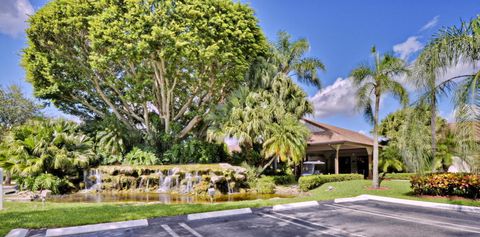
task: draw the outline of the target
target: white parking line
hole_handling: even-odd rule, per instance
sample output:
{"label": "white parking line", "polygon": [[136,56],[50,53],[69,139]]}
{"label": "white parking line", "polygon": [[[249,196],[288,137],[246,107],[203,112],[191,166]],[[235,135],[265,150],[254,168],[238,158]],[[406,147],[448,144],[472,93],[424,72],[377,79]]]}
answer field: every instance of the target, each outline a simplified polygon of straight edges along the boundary
{"label": "white parking line", "polygon": [[313,231],[317,231],[323,234],[326,234],[332,236],[337,236],[339,235],[335,235],[327,231],[323,231],[309,226],[298,223],[281,218],[271,215],[263,213],[264,214],[259,214],[259,215],[267,217],[274,219],[275,219],[288,223],[302,227]]}
{"label": "white parking line", "polygon": [[312,222],[302,219],[287,215],[276,212],[274,213],[277,215],[283,216],[285,217],[303,222],[307,223],[311,225],[317,226],[329,229],[346,234],[351,236],[362,237],[366,237],[365,235],[355,234],[356,233],[351,233],[347,231],[333,227],[327,225],[317,224],[319,223]]}
{"label": "white parking line", "polygon": [[358,209],[345,206],[324,204],[326,206],[334,207],[338,208],[345,209],[355,212],[384,217],[403,221],[407,222],[411,222],[421,224],[434,226],[443,228],[454,229],[454,230],[468,232],[480,234],[480,228],[455,224],[444,222],[434,221],[422,219],[411,217],[405,218],[401,216],[389,214],[390,213],[384,213],[376,211],[375,212],[363,210]]}
{"label": "white parking line", "polygon": [[179,223],[180,226],[187,230],[192,234],[197,237],[204,237],[186,224],[184,223]]}
{"label": "white parking line", "polygon": [[173,237],[181,237],[173,231],[168,225],[164,224],[162,224],[161,227],[169,234]]}

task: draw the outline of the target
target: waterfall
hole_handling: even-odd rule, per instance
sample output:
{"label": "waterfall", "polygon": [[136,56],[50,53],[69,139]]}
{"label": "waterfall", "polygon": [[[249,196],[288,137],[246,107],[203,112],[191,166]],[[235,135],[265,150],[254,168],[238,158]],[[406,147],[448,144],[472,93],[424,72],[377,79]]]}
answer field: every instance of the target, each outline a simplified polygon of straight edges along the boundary
{"label": "waterfall", "polygon": [[90,171],[90,176],[94,176],[95,178],[95,184],[91,186],[88,190],[101,190],[102,184],[102,180],[101,173],[98,169],[94,169]]}
{"label": "waterfall", "polygon": [[230,186],[232,186],[231,183],[227,183],[228,190],[228,194],[232,194],[233,192],[233,188]]}
{"label": "waterfall", "polygon": [[139,183],[138,189],[142,189],[143,188],[143,184],[145,177],[143,176],[142,175]]}
{"label": "waterfall", "polygon": [[185,193],[189,193],[193,191],[193,180],[192,175],[191,173],[187,173],[185,176],[186,182],[186,187],[184,191]]}
{"label": "waterfall", "polygon": [[158,190],[159,192],[164,193],[168,192],[170,190],[171,184],[172,176],[168,175],[170,176],[165,177],[163,181]]}

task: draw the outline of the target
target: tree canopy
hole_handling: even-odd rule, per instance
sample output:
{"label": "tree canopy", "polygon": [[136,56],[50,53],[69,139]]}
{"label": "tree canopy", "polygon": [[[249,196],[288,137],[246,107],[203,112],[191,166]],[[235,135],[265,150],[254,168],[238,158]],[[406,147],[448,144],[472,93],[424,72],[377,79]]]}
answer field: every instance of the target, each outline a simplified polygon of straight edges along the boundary
{"label": "tree canopy", "polygon": [[27,120],[40,115],[40,109],[43,107],[34,101],[24,96],[19,87],[15,86],[11,86],[5,89],[0,87],[0,127],[8,130],[15,126],[20,125],[26,122]]}
{"label": "tree canopy", "polygon": [[141,131],[145,136],[151,138],[162,132],[181,139],[196,128],[210,111],[233,91],[245,82],[245,74],[251,61],[267,52],[267,45],[252,9],[246,5],[226,0],[149,0],[145,1],[135,0],[124,1],[118,0],[85,1],[67,0],[53,0],[36,12],[29,20],[30,26],[27,31],[28,47],[24,49],[23,64],[27,72],[27,80],[33,84],[35,95],[51,102],[62,111],[88,119],[100,119],[113,116],[129,129]]}

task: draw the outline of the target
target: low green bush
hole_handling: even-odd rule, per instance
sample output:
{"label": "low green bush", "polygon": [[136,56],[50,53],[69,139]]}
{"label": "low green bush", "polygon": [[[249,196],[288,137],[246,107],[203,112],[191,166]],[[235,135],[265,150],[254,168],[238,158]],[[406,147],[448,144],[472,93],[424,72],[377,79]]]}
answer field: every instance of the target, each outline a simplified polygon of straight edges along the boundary
{"label": "low green bush", "polygon": [[459,196],[463,197],[477,199],[480,195],[480,175],[477,175],[465,173],[439,173],[433,174],[421,175],[413,176],[410,181],[413,192],[418,195],[452,196]]}
{"label": "low green bush", "polygon": [[382,178],[387,179],[404,180],[410,180],[411,177],[416,175],[416,173],[388,173]]}
{"label": "low green bush", "polygon": [[283,185],[292,184],[296,182],[296,178],[295,175],[278,175],[274,176],[270,176],[272,177],[275,184],[278,185]]}
{"label": "low green bush", "polygon": [[260,194],[271,194],[275,193],[275,188],[276,186],[273,177],[265,176],[260,178],[255,182],[255,190]]}
{"label": "low green bush", "polygon": [[298,181],[300,189],[303,191],[307,191],[313,189],[322,185],[325,183],[331,182],[335,182],[351,180],[360,180],[365,178],[362,174],[335,174],[333,175],[316,175],[302,176]]}

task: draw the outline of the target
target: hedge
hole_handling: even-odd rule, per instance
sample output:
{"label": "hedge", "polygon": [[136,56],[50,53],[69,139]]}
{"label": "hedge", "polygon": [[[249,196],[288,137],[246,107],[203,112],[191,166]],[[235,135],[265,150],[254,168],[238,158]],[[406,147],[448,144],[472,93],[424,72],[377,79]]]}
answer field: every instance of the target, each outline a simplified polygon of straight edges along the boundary
{"label": "hedge", "polygon": [[386,179],[404,180],[410,180],[412,176],[416,176],[416,173],[388,173],[383,177]]}
{"label": "hedge", "polygon": [[273,180],[276,185],[283,185],[292,184],[296,182],[296,179],[295,175],[278,175],[274,176],[270,176],[273,177]]}
{"label": "hedge", "polygon": [[411,187],[414,193],[418,195],[452,196],[458,196],[475,199],[480,197],[480,175],[477,175],[465,173],[438,173],[436,174],[431,174],[420,176],[415,176],[410,179]]}
{"label": "hedge", "polygon": [[322,185],[325,183],[331,182],[335,182],[351,180],[361,180],[365,177],[361,174],[335,174],[333,175],[316,175],[302,176],[299,180],[299,186],[302,191],[307,191],[313,189]]}

